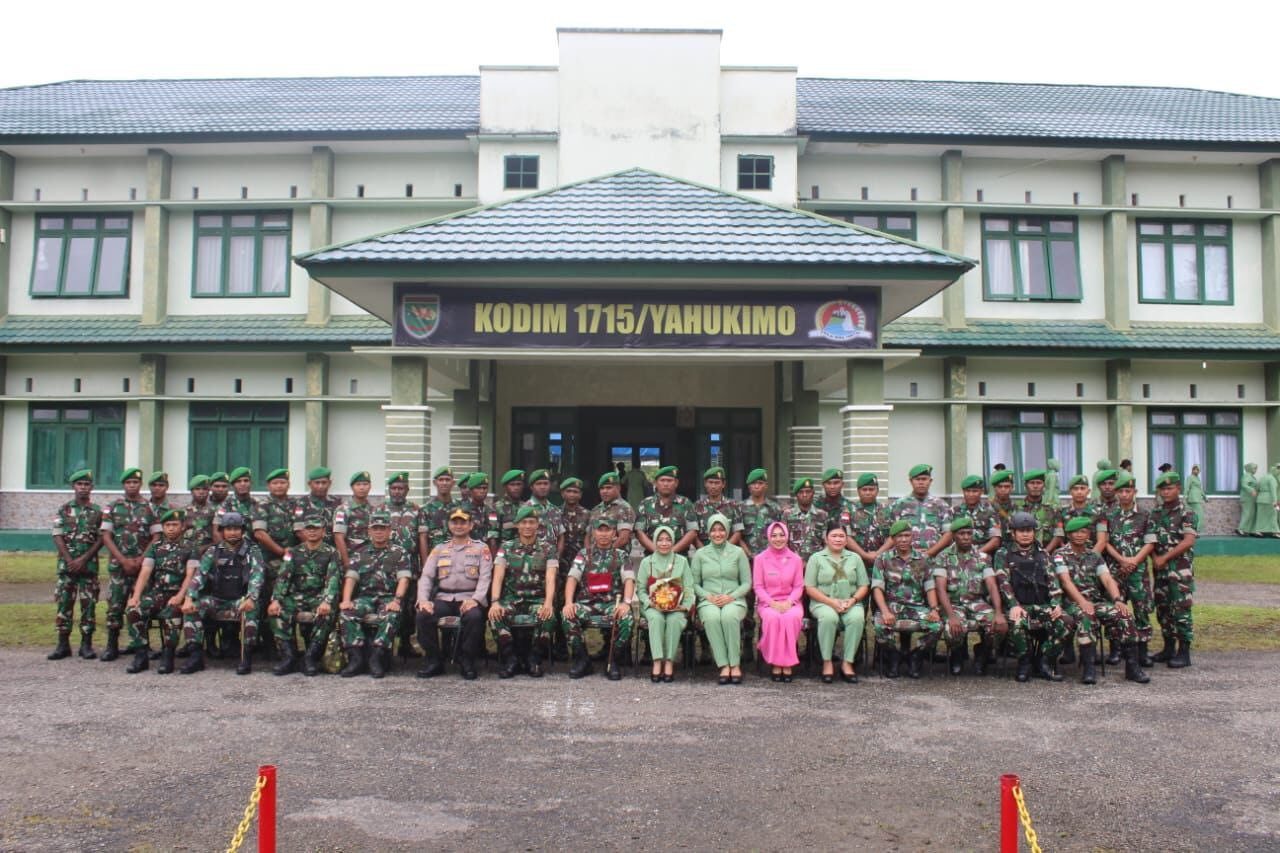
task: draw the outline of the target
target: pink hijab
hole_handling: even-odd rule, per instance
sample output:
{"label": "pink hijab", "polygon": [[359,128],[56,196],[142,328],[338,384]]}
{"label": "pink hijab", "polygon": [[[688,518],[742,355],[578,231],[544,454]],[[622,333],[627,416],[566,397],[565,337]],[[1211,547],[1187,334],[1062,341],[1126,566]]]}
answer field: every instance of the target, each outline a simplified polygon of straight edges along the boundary
{"label": "pink hijab", "polygon": [[[800,556],[788,547],[775,548],[771,541],[768,547],[757,555],[756,563],[764,570],[790,571],[795,566],[802,563]],[[766,529],[767,538],[772,536],[775,528],[780,528],[788,534],[788,545],[790,537],[789,527],[781,521],[773,521]]]}

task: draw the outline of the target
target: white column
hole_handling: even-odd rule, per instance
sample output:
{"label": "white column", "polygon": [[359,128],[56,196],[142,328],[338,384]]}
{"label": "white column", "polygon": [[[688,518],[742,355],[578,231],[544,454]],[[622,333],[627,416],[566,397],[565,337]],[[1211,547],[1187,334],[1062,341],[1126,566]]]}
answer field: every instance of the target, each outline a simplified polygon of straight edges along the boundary
{"label": "white column", "polygon": [[878,405],[847,405],[841,409],[843,424],[843,465],[847,492],[856,491],[855,486],[858,476],[863,473],[873,473],[883,483],[887,482],[889,473],[889,419],[893,405],[882,404]]}
{"label": "white column", "polygon": [[[804,477],[813,478],[815,483],[819,482],[821,473],[824,469],[823,458],[823,427],[806,425],[788,427],[790,442],[790,476],[792,480]],[[780,484],[780,490],[789,493],[791,483]]]}
{"label": "white column", "polygon": [[410,478],[411,494],[421,496],[431,494],[430,459],[432,408],[424,405],[383,405],[385,424],[385,472],[408,471]]}
{"label": "white column", "polygon": [[481,448],[483,429],[480,425],[459,425],[449,427],[449,448],[448,463],[455,472],[472,473],[481,470]]}

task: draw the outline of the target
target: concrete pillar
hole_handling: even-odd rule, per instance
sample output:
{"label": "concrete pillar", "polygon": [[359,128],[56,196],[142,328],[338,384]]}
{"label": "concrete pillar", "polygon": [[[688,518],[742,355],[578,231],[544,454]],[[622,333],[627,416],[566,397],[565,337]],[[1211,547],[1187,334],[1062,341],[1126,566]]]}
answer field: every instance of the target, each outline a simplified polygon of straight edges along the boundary
{"label": "concrete pillar", "polygon": [[[941,159],[941,197],[943,201],[963,202],[962,151],[953,149],[943,152]],[[963,207],[947,207],[942,210],[942,248],[952,253],[965,254],[965,213]],[[963,278],[950,285],[943,293],[943,324],[950,330],[966,327],[964,282]]]}
{"label": "concrete pillar", "polygon": [[[1130,326],[1129,307],[1130,291],[1128,253],[1128,213],[1124,210],[1115,210],[1104,214],[1103,254],[1105,318],[1111,327],[1118,330],[1128,330]],[[1113,155],[1102,159],[1101,166],[1102,200],[1104,205],[1123,208],[1127,205],[1125,159],[1123,155]]]}
{"label": "concrete pillar", "polygon": [[383,406],[385,422],[385,471],[408,471],[410,478],[411,494],[423,496],[431,494],[430,473],[432,410],[427,404],[427,358],[414,356],[393,356],[391,367],[391,404]]}
{"label": "concrete pillar", "polygon": [[[328,199],[334,196],[335,157],[333,150],[325,146],[314,146],[312,150],[312,165],[311,198],[316,199]],[[320,248],[332,243],[332,209],[329,204],[320,202],[310,205],[310,249]],[[316,280],[308,278],[307,324],[326,325],[330,318],[330,290]]]}
{"label": "concrete pillar", "polygon": [[1263,320],[1270,331],[1280,332],[1280,159],[1271,159],[1259,165],[1260,197],[1261,207],[1275,212],[1261,220],[1262,242]]}
{"label": "concrete pillar", "polygon": [[[6,404],[0,400],[0,475],[4,474],[3,464],[4,452],[4,436],[3,431],[5,416],[5,410]],[[0,354],[0,398],[7,393],[7,361],[6,356]]]}
{"label": "concrete pillar", "polygon": [[811,477],[818,480],[823,469],[823,431],[820,425],[819,402],[819,392],[806,388],[804,361],[791,362],[791,423],[787,426],[788,458],[788,469],[775,491],[781,493],[789,491],[791,480],[801,477]]}
{"label": "concrete pillar", "polygon": [[[4,236],[0,241],[0,321],[9,315],[10,249],[12,241],[12,213],[8,210],[0,207],[0,228]],[[13,199],[15,163],[14,157],[0,150],[0,202]]]}
{"label": "concrete pillar", "polygon": [[1118,464],[1124,458],[1133,458],[1133,445],[1132,368],[1130,359],[1116,359],[1107,361],[1106,368],[1107,400],[1112,401],[1107,408],[1108,426],[1108,445],[1107,458]]}
{"label": "concrete pillar", "polygon": [[[169,212],[162,204],[149,203],[144,210],[143,233],[143,292],[141,320],[142,325],[158,325],[164,323],[167,315],[167,287],[169,232]],[[162,149],[149,149],[147,153],[147,174],[146,197],[148,202],[160,202],[170,199],[172,163],[172,156]]]}
{"label": "concrete pillar", "polygon": [[1266,457],[1268,466],[1280,460],[1280,362],[1269,362],[1264,365],[1264,399],[1270,404],[1266,408]]}
{"label": "concrete pillar", "polygon": [[469,384],[467,388],[454,390],[453,395],[453,411],[452,424],[449,429],[448,464],[457,471],[470,472],[480,470],[481,448],[483,441],[483,432],[479,424],[479,390],[482,362],[473,359],[468,365]]}
{"label": "concrete pillar", "polygon": [[856,493],[856,479],[861,473],[872,472],[883,482],[888,482],[889,438],[889,418],[893,407],[884,403],[884,363],[874,359],[850,359],[846,362],[847,396],[848,404],[841,409],[843,424],[842,444],[846,494],[851,497]]}
{"label": "concrete pillar", "polygon": [[163,419],[164,415],[164,402],[153,398],[165,395],[166,355],[153,353],[144,353],[140,355],[139,372],[139,428],[138,465],[148,474],[153,471],[163,469],[164,463]]}
{"label": "concrete pillar", "polygon": [[793,424],[792,383],[792,374],[786,362],[774,362],[774,412],[775,418],[774,433],[775,437],[773,458],[763,460],[779,482],[785,482],[791,476],[790,461],[791,457],[790,436],[790,428]]}
{"label": "concrete pillar", "polygon": [[943,380],[944,396],[948,401],[944,409],[945,431],[945,479],[937,490],[946,493],[958,492],[960,483],[968,473],[967,466],[968,443],[967,438],[967,359],[961,356],[943,359]]}
{"label": "concrete pillar", "polygon": [[[328,402],[321,399],[309,399],[304,402],[305,424],[305,448],[304,457],[307,470],[324,464],[327,456],[327,430]],[[306,354],[305,367],[305,392],[308,398],[327,397],[329,392],[330,360],[328,354],[311,352]]]}
{"label": "concrete pillar", "polygon": [[494,463],[496,434],[496,362],[490,360],[480,361],[477,413],[481,434],[479,470],[493,473],[496,469]]}

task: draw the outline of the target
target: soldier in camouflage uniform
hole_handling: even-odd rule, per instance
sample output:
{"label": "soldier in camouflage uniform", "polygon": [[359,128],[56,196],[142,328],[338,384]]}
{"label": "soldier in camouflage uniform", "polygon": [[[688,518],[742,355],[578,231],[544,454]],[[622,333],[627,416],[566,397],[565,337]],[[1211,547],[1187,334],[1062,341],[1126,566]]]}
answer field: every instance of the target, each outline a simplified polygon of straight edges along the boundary
{"label": "soldier in camouflage uniform", "polygon": [[147,501],[141,497],[142,471],[137,468],[129,468],[120,475],[125,496],[109,504],[103,516],[101,526],[103,544],[110,554],[107,605],[108,645],[100,659],[113,662],[119,655],[119,635],[124,625],[123,616],[131,585],[141,569],[143,555],[155,535],[159,533],[159,524]]}
{"label": "soldier in camouflage uniform", "polygon": [[167,473],[162,471],[155,471],[148,477],[147,482],[150,494],[149,502],[153,512],[157,519],[174,507],[170,505],[168,498],[169,480]]}
{"label": "soldier in camouflage uniform", "polygon": [[274,675],[286,675],[296,666],[297,651],[294,645],[295,621],[299,613],[314,614],[303,664],[303,673],[309,677],[318,674],[326,643],[333,626],[339,588],[344,572],[336,548],[323,542],[326,523],[323,516],[316,514],[305,518],[301,544],[289,548],[285,554],[267,612],[269,627],[277,645],[280,661],[273,670]]}
{"label": "soldier in camouflage uniform", "polygon": [[436,492],[434,496],[423,505],[419,521],[419,527],[426,535],[426,553],[438,545],[448,541],[450,537],[447,520],[453,509],[466,503],[469,495],[465,494],[466,486],[460,484],[466,481],[459,481],[463,494],[458,498],[453,497],[453,489],[455,482],[451,468],[446,465],[436,469],[433,476]]}
{"label": "soldier in camouflage uniform", "polygon": [[[832,467],[825,470],[822,475],[822,483],[823,495],[822,500],[818,502],[818,508],[826,512],[829,519],[838,522],[849,533],[851,529],[855,507],[854,502],[843,495],[843,473],[840,469]],[[875,475],[869,475],[874,480]]]}
{"label": "soldier in camouflage uniform", "polygon": [[[1069,482],[1069,503],[1058,510],[1065,537],[1067,522],[1074,518],[1081,517],[1088,519],[1090,533],[1089,544],[1094,551],[1102,555],[1105,551],[1109,530],[1106,507],[1089,499],[1090,488],[1088,478],[1084,475],[1075,475]],[[1107,475],[1113,472],[1099,472]],[[1114,476],[1108,481],[1114,483]]]}
{"label": "soldier in camouflage uniform", "polygon": [[989,481],[992,489],[991,504],[1001,525],[1002,545],[1007,545],[1010,540],[1009,522],[1016,509],[1012,494],[1014,482],[1012,472],[1007,470],[997,470],[992,473]]}
{"label": "soldier in camouflage uniform", "polygon": [[[914,544],[916,536],[910,520],[903,518],[892,523],[889,531],[892,547],[878,556],[873,565],[871,576],[872,595],[878,611],[874,617],[874,631],[886,669],[885,673],[890,679],[899,677],[899,642],[908,655],[908,678],[920,678],[922,664],[936,647],[943,628],[938,608],[937,596],[927,554]],[[915,645],[911,645],[911,634],[917,634]]]}
{"label": "soldier in camouflage uniform", "polygon": [[[516,521],[517,537],[501,548],[494,562],[488,619],[496,639],[502,667],[498,678],[511,678],[523,668],[531,677],[542,677],[543,663],[549,653],[549,641],[555,626],[555,596],[559,563],[554,544],[539,535],[540,521],[538,509],[526,505],[518,511]],[[512,632],[513,626],[532,626],[531,646],[526,650],[516,649]]]}
{"label": "soldier in camouflage uniform", "polygon": [[55,624],[58,637],[57,646],[47,659],[56,661],[71,655],[69,639],[72,630],[75,604],[79,602],[81,641],[79,657],[91,660],[97,656],[92,647],[92,638],[95,628],[95,613],[99,590],[99,570],[98,553],[103,544],[100,534],[103,517],[102,509],[91,500],[93,480],[91,471],[85,469],[74,472],[69,478],[75,496],[59,508],[52,525],[52,538],[58,554],[55,598],[57,613]]}
{"label": "soldier in camouflage uniform", "polygon": [[218,471],[209,475],[210,501],[214,508],[215,512],[225,502],[229,495],[230,489],[230,482],[228,474],[222,471]]}
{"label": "soldier in camouflage uniform", "polygon": [[827,512],[813,504],[814,490],[811,478],[798,478],[792,484],[793,503],[784,513],[783,522],[787,525],[790,541],[790,548],[798,554],[806,565],[810,557],[825,547],[824,536],[828,521]]}
{"label": "soldier in camouflage uniform", "polygon": [[[262,551],[266,568],[264,587],[259,601],[257,617],[260,625],[267,619],[267,607],[273,596],[274,586],[288,548],[295,542],[293,501],[288,496],[290,481],[289,471],[283,467],[270,471],[267,476],[268,497],[257,502],[251,523],[253,539]],[[269,638],[264,636],[259,638],[264,644]]]}
{"label": "soldier in camouflage uniform", "polygon": [[246,519],[237,512],[227,512],[222,515],[222,540],[206,552],[190,582],[186,600],[182,606],[184,635],[191,651],[190,660],[179,670],[180,674],[191,674],[204,669],[204,638],[205,622],[215,620],[225,621],[240,620],[242,628],[240,660],[235,672],[240,676],[251,673],[250,651],[258,632],[257,607],[265,576],[265,567],[260,548],[245,536]]}
{"label": "soldier in camouflage uniform", "polygon": [[[339,607],[343,645],[348,656],[348,665],[339,673],[343,677],[352,677],[364,671],[367,662],[371,677],[377,679],[384,677],[389,655],[398,625],[401,602],[410,584],[412,573],[406,551],[391,542],[391,520],[388,511],[381,509],[372,512],[369,521],[369,546],[352,555],[346,568]],[[366,617],[374,617],[372,649],[367,649],[364,630]]]}
{"label": "soldier in camouflage uniform", "polygon": [[626,552],[615,547],[615,532],[613,518],[602,516],[595,521],[591,543],[574,558],[566,584],[566,602],[561,611],[562,626],[569,638],[573,659],[569,674],[572,679],[582,678],[592,672],[591,662],[587,654],[584,635],[590,618],[607,618],[616,629],[612,651],[612,661],[606,673],[610,680],[621,680],[620,659],[628,646],[633,627],[632,608],[635,592],[635,572],[629,565]]}
{"label": "soldier in camouflage uniform", "polygon": [[[1152,658],[1157,662],[1166,662],[1171,669],[1190,666],[1190,650],[1194,636],[1192,610],[1195,588],[1193,569],[1194,546],[1197,535],[1194,515],[1181,498],[1181,476],[1176,472],[1170,471],[1161,475],[1155,482],[1158,499],[1157,505],[1150,514],[1150,528],[1156,539],[1153,555],[1154,594],[1155,612],[1161,628],[1164,644],[1163,650]],[[1174,652],[1174,639],[1178,646]]]}
{"label": "soldier in camouflage uniform", "polygon": [[243,466],[232,469],[229,475],[233,491],[215,512],[213,525],[215,542],[220,541],[221,518],[228,512],[235,512],[242,516],[246,523],[251,523],[256,514],[258,501],[252,495],[252,472],[250,468]]}
{"label": "soldier in camouflage uniform", "polygon": [[342,501],[335,496],[329,496],[332,473],[328,467],[318,466],[308,471],[308,494],[294,500],[294,528],[295,536],[301,535],[305,519],[319,513],[326,521],[326,533],[324,541],[330,545],[334,544],[332,527],[335,514]]}
{"label": "soldier in camouflage uniform", "polygon": [[888,508],[878,501],[879,488],[876,476],[871,473],[863,473],[858,477],[856,484],[859,500],[852,508],[847,526],[848,538],[847,547],[863,559],[865,565],[870,566],[874,563],[875,557],[889,546],[888,531],[891,525]]}
{"label": "soldier in camouflage uniform", "polygon": [[972,521],[972,536],[974,547],[989,557],[1001,546],[1003,535],[1003,526],[995,508],[985,495],[985,484],[980,476],[970,475],[961,480],[962,500],[954,509],[954,518],[967,517]]}
{"label": "soldier in camouflage uniform", "polygon": [[[403,549],[409,557],[412,574],[412,582],[402,601],[398,632],[401,657],[418,656],[419,652],[413,648],[414,618],[413,599],[417,581],[421,574],[423,532],[420,526],[421,508],[416,502],[409,501],[410,480],[408,471],[391,473],[387,481],[387,499],[382,507],[390,514],[392,526],[392,541]],[[463,492],[459,497],[458,505],[463,506],[467,497],[463,484]]]}
{"label": "soldier in camouflage uniform", "polygon": [[127,604],[128,629],[130,640],[127,651],[135,656],[125,672],[138,673],[149,667],[148,622],[153,619],[160,620],[162,651],[157,673],[166,674],[173,672],[174,660],[183,621],[182,607],[193,575],[199,563],[196,553],[183,539],[183,512],[169,508],[160,518],[162,537],[150,545],[143,559],[142,567]]}
{"label": "soldier in camouflage uniform", "polygon": [[564,502],[561,510],[565,531],[564,547],[561,557],[563,562],[570,563],[584,545],[590,532],[590,511],[581,504],[583,484],[579,478],[569,477],[560,483],[560,493]]}
{"label": "soldier in camouflage uniform", "polygon": [[515,537],[515,516],[523,502],[525,483],[525,471],[518,469],[511,469],[504,473],[500,481],[500,486],[503,491],[503,496],[495,502],[495,506],[501,543],[504,544]]}
{"label": "soldier in camouflage uniform", "polygon": [[193,550],[198,558],[213,544],[212,523],[216,508],[210,499],[210,478],[205,475],[195,475],[189,482],[192,501],[184,514],[184,540]]}
{"label": "soldier in camouflage uniform", "polygon": [[990,654],[994,651],[996,635],[1004,635],[1008,629],[989,556],[976,548],[976,538],[973,519],[966,515],[958,515],[949,526],[953,536],[953,544],[937,555],[932,562],[935,589],[946,627],[945,636],[949,649],[949,668],[953,675],[960,675],[967,654],[969,633],[977,633],[980,640],[974,650],[974,675],[984,675]]}
{"label": "soldier in camouflage uniform", "polygon": [[730,545],[740,546],[744,527],[738,502],[724,496],[724,488],[726,484],[726,475],[723,467],[714,466],[703,472],[704,496],[693,503],[692,516],[697,525],[698,535],[694,546],[703,548],[709,540],[708,522],[712,516],[718,513],[728,518],[732,527],[728,541]]}
{"label": "soldier in camouflage uniform", "polygon": [[943,498],[932,495],[929,490],[933,480],[931,467],[926,464],[917,464],[908,471],[911,492],[899,499],[889,510],[890,525],[899,520],[906,520],[910,523],[914,536],[914,546],[924,551],[926,557],[932,557],[950,544],[951,539],[949,526],[954,514],[950,506]]}
{"label": "soldier in camouflage uniform", "polygon": [[1117,502],[1116,489],[1116,482],[1120,473],[1119,469],[1108,468],[1097,472],[1094,477],[1094,485],[1098,492],[1097,504],[1104,510],[1115,508]]}
{"label": "soldier in camouflage uniform", "polygon": [[[489,482],[487,474],[483,472],[474,472],[464,479],[462,487],[466,492],[462,507],[466,509],[472,520],[470,538],[487,544],[492,558],[498,549],[500,540],[500,529],[496,508],[489,496]],[[424,561],[429,551],[423,551]]]}
{"label": "soldier in camouflage uniform", "polygon": [[591,510],[590,525],[594,531],[596,521],[603,517],[609,518],[615,523],[616,535],[614,547],[629,553],[636,519],[636,511],[621,495],[620,477],[616,472],[610,471],[600,476],[597,483],[600,495],[600,502]]}
{"label": "soldier in camouflage uniform", "polygon": [[1029,514],[1037,521],[1037,542],[1050,554],[1060,546],[1064,539],[1061,516],[1057,506],[1044,500],[1043,494],[1046,472],[1040,469],[1025,471],[1024,478],[1025,497],[1015,503],[1015,511]]}
{"label": "soldier in camouflage uniform", "polygon": [[375,509],[367,499],[371,489],[371,477],[368,471],[357,471],[350,479],[349,484],[352,490],[352,498],[341,504],[333,515],[333,532],[334,544],[344,566],[349,566],[359,552],[368,546],[370,540],[369,525],[371,514]]}
{"label": "soldier in camouflage uniform", "polygon": [[540,518],[539,537],[553,544],[559,557],[564,551],[565,531],[564,517],[560,509],[549,501],[551,486],[550,472],[544,468],[533,470],[528,479],[531,495],[524,505],[536,509]]}
{"label": "soldier in camouflage uniform", "polygon": [[635,528],[636,538],[647,553],[652,553],[657,549],[650,535],[658,526],[666,526],[681,533],[673,549],[678,553],[684,553],[695,540],[698,534],[697,520],[693,515],[693,504],[685,497],[677,493],[679,470],[674,464],[658,468],[654,480],[654,494],[644,499],[636,513]]}
{"label": "soldier in camouflage uniform", "polygon": [[1124,603],[1122,594],[1112,577],[1101,555],[1089,547],[1090,517],[1077,515],[1064,525],[1069,543],[1054,554],[1055,571],[1069,601],[1064,608],[1077,625],[1076,637],[1080,647],[1081,679],[1084,684],[1096,684],[1096,650],[1093,633],[1095,623],[1101,623],[1105,627],[1113,642],[1122,645],[1126,667],[1126,679],[1145,684],[1149,679],[1138,664],[1137,637],[1131,610]]}
{"label": "soldier in camouflage uniform", "polygon": [[[1056,670],[1057,659],[1065,643],[1069,643],[1075,623],[1062,607],[1062,590],[1050,556],[1037,541],[1037,521],[1031,514],[1018,511],[1010,519],[1011,540],[997,552],[993,560],[993,568],[1010,624],[1010,643],[1019,657],[1016,678],[1019,682],[1027,682],[1034,668],[1036,677],[1054,681],[1063,680]],[[1038,658],[1033,661],[1029,649],[1029,634],[1036,626],[1047,635]]]}
{"label": "soldier in camouflage uniform", "polygon": [[782,521],[783,511],[781,505],[768,496],[769,482],[768,471],[763,468],[757,468],[750,471],[745,479],[750,498],[740,504],[743,532],[740,544],[750,563],[760,553],[768,547],[767,528],[773,521]]}
{"label": "soldier in camouflage uniform", "polygon": [[[1109,534],[1106,549],[1106,555],[1112,576],[1117,580],[1133,613],[1138,642],[1139,664],[1144,667],[1154,665],[1154,660],[1150,658],[1148,644],[1151,638],[1152,588],[1151,577],[1147,571],[1146,561],[1155,547],[1156,537],[1150,528],[1149,513],[1136,507],[1136,484],[1131,474],[1121,471],[1116,480],[1117,505],[1106,513]],[[1114,643],[1107,664],[1116,665],[1121,661],[1120,649]]]}

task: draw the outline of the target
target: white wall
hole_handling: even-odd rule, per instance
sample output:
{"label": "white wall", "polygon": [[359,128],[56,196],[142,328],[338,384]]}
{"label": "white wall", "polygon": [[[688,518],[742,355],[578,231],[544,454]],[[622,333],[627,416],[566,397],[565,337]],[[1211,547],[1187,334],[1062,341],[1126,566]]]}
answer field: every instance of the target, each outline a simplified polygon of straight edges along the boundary
{"label": "white wall", "polygon": [[[924,400],[940,400],[944,395],[942,360],[935,358],[918,358],[888,369],[885,374],[885,396],[888,400],[908,402],[913,399]],[[912,382],[916,384],[917,393],[914,397],[910,394]]]}
{"label": "white wall", "polygon": [[[333,469],[334,493],[350,494],[349,479],[357,471],[368,470],[374,485],[373,491],[380,494],[385,492],[385,463],[384,459],[385,419],[379,404],[361,402],[357,403],[331,403],[328,408],[328,444],[325,457],[326,464]],[[305,429],[300,441],[305,448]]]}
{"label": "white wall", "polygon": [[129,201],[131,188],[139,201],[146,198],[146,162],[144,157],[116,157],[96,156],[91,147],[82,150],[91,152],[78,157],[20,158],[14,166],[14,199],[21,201],[35,201],[36,190],[40,189],[40,202],[80,202],[84,200],[83,191],[88,190],[87,201]]}
{"label": "white wall", "polygon": [[463,184],[463,196],[473,195],[476,187],[476,158],[469,153],[440,153],[400,154],[370,153],[340,153],[335,158],[335,196],[339,198],[357,198],[359,185],[363,185],[365,198],[406,198],[406,184],[413,184],[413,197],[441,198],[454,197],[455,184]]}
{"label": "white wall", "polygon": [[[330,359],[330,395],[334,397],[354,397],[375,400],[380,404],[390,398],[391,391],[390,372],[389,367],[384,360],[349,354],[331,354]],[[357,381],[356,390],[352,393],[351,384],[352,380]]]}
{"label": "white wall", "polygon": [[720,73],[720,110],[721,132],[727,135],[788,135],[796,132],[796,68],[725,67]]}
{"label": "white wall", "polygon": [[[202,200],[226,199],[237,200],[242,198],[242,189],[247,189],[247,199],[289,199],[292,187],[296,187],[298,197],[310,196],[311,158],[305,155],[266,155],[248,156],[232,153],[227,156],[183,156],[173,158],[171,177],[171,198],[178,200],[193,199],[193,188],[198,188],[198,197]],[[229,152],[235,152],[234,147],[228,146]]]}
{"label": "white wall", "polygon": [[[137,355],[108,353],[96,353],[92,355],[12,355],[7,358],[5,393],[11,396],[64,400],[70,402],[80,398],[98,397],[114,399],[123,396],[123,378],[129,378],[133,392],[137,390],[139,359]],[[26,378],[33,379],[33,387],[29,395],[25,388]],[[74,390],[74,381],[81,378],[81,391],[77,394]]]}
{"label": "white wall", "polygon": [[1185,196],[1185,206],[1203,208],[1227,208],[1227,195],[1233,196],[1232,205],[1236,208],[1256,208],[1260,205],[1258,169],[1252,165],[1169,164],[1136,162],[1131,159],[1126,164],[1126,191],[1139,195],[1139,205],[1147,207],[1180,207],[1180,195]]}
{"label": "white wall", "polygon": [[0,490],[9,491],[23,491],[26,487],[28,430],[28,406],[22,403],[6,402],[2,406],[3,430],[1,434],[4,440],[0,444]]}
{"label": "white wall", "polygon": [[480,126],[482,134],[499,133],[548,133],[557,131],[559,126],[559,89],[558,68],[482,66],[480,70]]}
{"label": "white wall", "polygon": [[[968,361],[968,393],[970,402],[1001,401],[1015,401],[1018,406],[1032,407],[1049,404],[1071,405],[1083,400],[1106,400],[1105,364],[1102,360],[1058,359],[975,359]],[[986,397],[979,397],[979,382],[986,382]],[[1077,397],[1076,383],[1084,383],[1084,397]],[[1035,382],[1035,397],[1028,396],[1028,382]]]}
{"label": "white wall", "polygon": [[[1166,403],[1182,407],[1193,408],[1199,405],[1238,405],[1244,402],[1257,402],[1264,399],[1263,366],[1257,362],[1225,361],[1139,360],[1132,364],[1132,392],[1135,400],[1147,403]],[[1245,385],[1245,399],[1239,398],[1237,387],[1241,384]],[[1190,384],[1195,384],[1197,395],[1195,399],[1190,398]],[[1143,385],[1150,385],[1150,397],[1143,397]]]}
{"label": "white wall", "polygon": [[1075,202],[1073,194],[1078,192],[1080,205],[1095,205],[1101,203],[1101,172],[1096,151],[1087,155],[1091,159],[1057,160],[988,158],[964,156],[963,161],[963,201],[976,202],[978,190],[982,190],[984,203],[1026,204],[1026,193],[1031,191],[1031,204],[1071,205]]}
{"label": "white wall", "polygon": [[840,200],[860,200],[863,186],[868,189],[868,200],[904,201],[911,199],[911,190],[915,187],[919,201],[938,201],[941,195],[941,165],[938,157],[910,157],[887,155],[824,155],[804,155],[800,160],[798,185],[802,196],[809,198],[812,185],[819,185],[819,199]]}
{"label": "white wall", "polygon": [[881,494],[887,492],[894,497],[904,495],[910,489],[908,471],[918,463],[930,464],[934,469],[936,485],[940,489],[945,476],[945,423],[942,406],[902,405],[894,408],[890,415],[889,432],[889,462],[888,485],[882,484]]}

